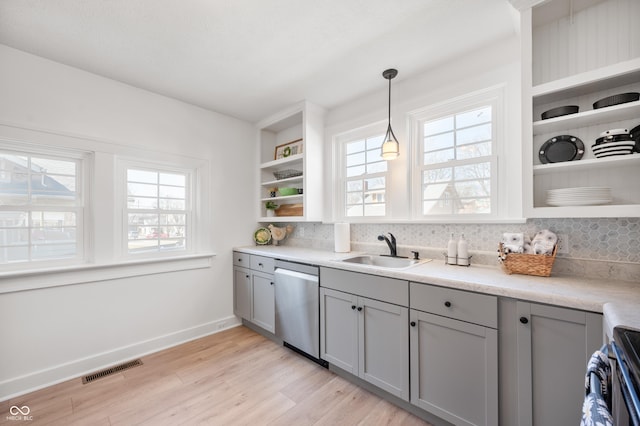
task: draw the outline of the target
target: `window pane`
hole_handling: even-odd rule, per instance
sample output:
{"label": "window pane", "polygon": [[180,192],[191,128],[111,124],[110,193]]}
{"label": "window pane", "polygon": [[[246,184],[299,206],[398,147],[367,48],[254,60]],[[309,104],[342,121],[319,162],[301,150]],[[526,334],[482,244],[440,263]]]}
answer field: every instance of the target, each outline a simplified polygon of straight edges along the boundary
{"label": "window pane", "polygon": [[490,195],[490,180],[479,180],[481,181],[459,182],[454,185],[459,198],[469,197],[473,197],[486,196]]}
{"label": "window pane", "polygon": [[52,259],[56,259],[67,258],[76,256],[76,244],[45,244],[39,243],[33,245],[31,253],[32,259],[37,260]]}
{"label": "window pane", "polygon": [[346,150],[347,154],[351,154],[352,153],[365,151],[365,142],[364,140],[361,140],[352,142],[346,144]]}
{"label": "window pane", "polygon": [[423,183],[428,183],[447,182],[452,179],[452,168],[442,168],[440,169],[428,170],[423,173]]}
{"label": "window pane", "polygon": [[13,228],[0,228],[0,244],[3,246],[8,246],[23,245],[28,244],[29,240],[29,233],[27,229]]}
{"label": "window pane", "polygon": [[424,126],[424,135],[427,136],[454,130],[454,122],[453,117],[446,117],[441,119],[425,123]]}
{"label": "window pane", "polygon": [[380,189],[384,189],[385,187],[385,177],[375,177],[377,178],[366,179],[365,182],[365,187],[367,190]]}
{"label": "window pane", "polygon": [[348,205],[363,203],[363,196],[361,192],[353,192],[351,193],[347,193],[347,195],[346,200]]}
{"label": "window pane", "polygon": [[347,191],[361,191],[363,188],[363,184],[362,180],[358,180],[356,181],[347,181]]}
{"label": "window pane", "polygon": [[32,173],[55,174],[60,174],[72,176],[76,176],[76,163],[73,161],[51,159],[32,157],[31,160],[31,167]]}
{"label": "window pane", "polygon": [[35,211],[31,213],[31,223],[33,227],[49,227],[72,226],[76,226],[76,220],[75,213],[71,212],[55,212]]}
{"label": "window pane", "polygon": [[366,204],[364,207],[364,216],[383,216],[386,214],[385,209],[385,204]]}
{"label": "window pane", "polygon": [[186,215],[182,214],[161,214],[159,218],[159,224],[162,225],[185,225],[186,223]]}
{"label": "window pane", "polygon": [[365,172],[365,166],[357,166],[353,167],[348,167],[347,170],[347,177],[359,176],[364,174]]}
{"label": "window pane", "polygon": [[490,178],[491,174],[491,170],[490,163],[486,162],[487,163],[481,163],[455,167],[455,180],[477,179]]}
{"label": "window pane", "polygon": [[479,143],[461,146],[457,148],[456,153],[458,159],[466,159],[487,156],[491,156],[491,150],[492,142],[486,142],[484,143]]}
{"label": "window pane", "polygon": [[359,205],[347,205],[346,208],[346,215],[349,217],[358,217],[363,216],[364,208],[365,207],[361,204],[357,204]]}
{"label": "window pane", "polygon": [[385,161],[381,159],[381,151],[378,149],[374,149],[376,150],[371,150],[366,152],[366,159],[367,163],[382,162],[380,163],[386,164],[386,161]]}
{"label": "window pane", "polygon": [[154,209],[158,208],[158,198],[130,197],[127,197],[127,208],[132,209]]}
{"label": "window pane", "polygon": [[491,108],[492,107],[488,106],[483,108],[459,114],[456,117],[456,127],[459,128],[468,127],[474,125],[490,122],[492,118],[491,115]]}
{"label": "window pane", "polygon": [[187,186],[186,185],[186,175],[180,174],[160,173],[160,184],[167,185],[183,187]]}
{"label": "window pane", "polygon": [[160,199],[159,202],[159,209],[164,210],[186,210],[186,204],[184,200],[166,199]]}
{"label": "window pane", "polygon": [[163,186],[159,186],[159,196],[165,198],[185,199],[185,187]]}
{"label": "window pane", "polygon": [[434,136],[426,137],[424,141],[424,151],[426,152],[448,148],[453,147],[454,143],[454,135],[453,131],[448,133],[441,134]]}
{"label": "window pane", "polygon": [[29,255],[29,247],[26,245],[20,245],[4,246],[0,245],[0,262],[4,263],[21,262],[25,262],[30,260]]}
{"label": "window pane", "polygon": [[372,163],[367,165],[367,173],[369,174],[378,173],[382,173],[387,172],[387,161],[382,161],[380,162]]}
{"label": "window pane", "polygon": [[150,171],[137,170],[133,169],[127,169],[127,180],[131,182],[149,183],[156,184],[158,183],[158,173]]}
{"label": "window pane", "polygon": [[367,139],[366,146],[367,150],[373,150],[379,153],[383,142],[384,140],[384,135],[378,135],[380,136],[372,137]]}
{"label": "window pane", "polygon": [[491,203],[490,198],[486,197],[487,198],[464,199],[460,200],[460,207],[456,213],[463,214],[487,214],[491,213]]}
{"label": "window pane", "polygon": [[137,196],[157,197],[158,186],[154,185],[134,183],[128,183],[127,185],[128,195]]}
{"label": "window pane", "polygon": [[457,144],[460,145],[476,142],[480,142],[490,140],[492,139],[491,123],[485,124],[469,128],[457,131]]}
{"label": "window pane", "polygon": [[454,159],[454,149],[448,149],[446,150],[438,151],[426,153],[424,155],[424,164],[434,164],[443,163]]}
{"label": "window pane", "polygon": [[346,163],[347,167],[353,166],[360,165],[365,163],[365,154],[363,151],[362,153],[358,153],[350,155],[347,156],[347,161]]}

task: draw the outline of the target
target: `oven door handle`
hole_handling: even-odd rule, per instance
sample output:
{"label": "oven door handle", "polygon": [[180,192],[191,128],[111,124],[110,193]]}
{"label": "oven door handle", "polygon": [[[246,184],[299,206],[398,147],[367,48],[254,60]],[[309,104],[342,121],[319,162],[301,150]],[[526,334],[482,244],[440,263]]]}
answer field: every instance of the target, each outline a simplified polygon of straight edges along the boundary
{"label": "oven door handle", "polygon": [[[622,355],[620,348],[612,341],[611,346],[617,361],[617,365],[622,375],[624,382],[622,385],[627,389],[622,389],[623,398],[624,398],[630,412],[630,418],[634,423],[634,425],[639,425],[640,421],[635,413],[640,413],[640,399],[636,391],[633,386],[630,373],[626,364],[625,359]],[[631,414],[632,407],[636,410]]]}

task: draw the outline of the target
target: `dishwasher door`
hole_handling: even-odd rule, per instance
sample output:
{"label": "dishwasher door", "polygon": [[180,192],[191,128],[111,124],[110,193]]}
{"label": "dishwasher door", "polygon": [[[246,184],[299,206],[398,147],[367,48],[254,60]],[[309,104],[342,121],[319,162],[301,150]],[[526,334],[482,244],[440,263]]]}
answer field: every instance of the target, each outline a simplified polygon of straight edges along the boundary
{"label": "dishwasher door", "polygon": [[319,333],[319,280],[317,275],[310,274],[277,267],[275,271],[275,304],[276,310],[275,327],[276,335],[286,343],[303,352],[310,355],[314,358],[319,359],[320,352]]}

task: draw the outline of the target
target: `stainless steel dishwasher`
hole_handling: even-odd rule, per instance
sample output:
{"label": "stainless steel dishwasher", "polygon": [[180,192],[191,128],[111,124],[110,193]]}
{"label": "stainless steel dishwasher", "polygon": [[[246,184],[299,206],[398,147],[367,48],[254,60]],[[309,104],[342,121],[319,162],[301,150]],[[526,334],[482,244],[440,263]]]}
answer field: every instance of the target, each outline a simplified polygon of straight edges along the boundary
{"label": "stainless steel dishwasher", "polygon": [[319,293],[319,274],[318,267],[286,261],[276,260],[275,265],[275,334],[283,340],[284,345],[296,351],[321,364],[326,366],[326,362],[320,360]]}

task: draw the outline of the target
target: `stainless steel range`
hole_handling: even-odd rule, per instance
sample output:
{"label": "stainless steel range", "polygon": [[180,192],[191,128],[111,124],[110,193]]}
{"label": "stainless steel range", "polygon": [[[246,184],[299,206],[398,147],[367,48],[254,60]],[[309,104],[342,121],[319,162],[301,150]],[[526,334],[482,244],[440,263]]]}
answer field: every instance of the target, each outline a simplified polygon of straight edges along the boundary
{"label": "stainless steel range", "polygon": [[612,373],[612,415],[616,426],[626,425],[640,426],[640,331],[619,327],[615,327],[610,355],[615,356],[615,367]]}

